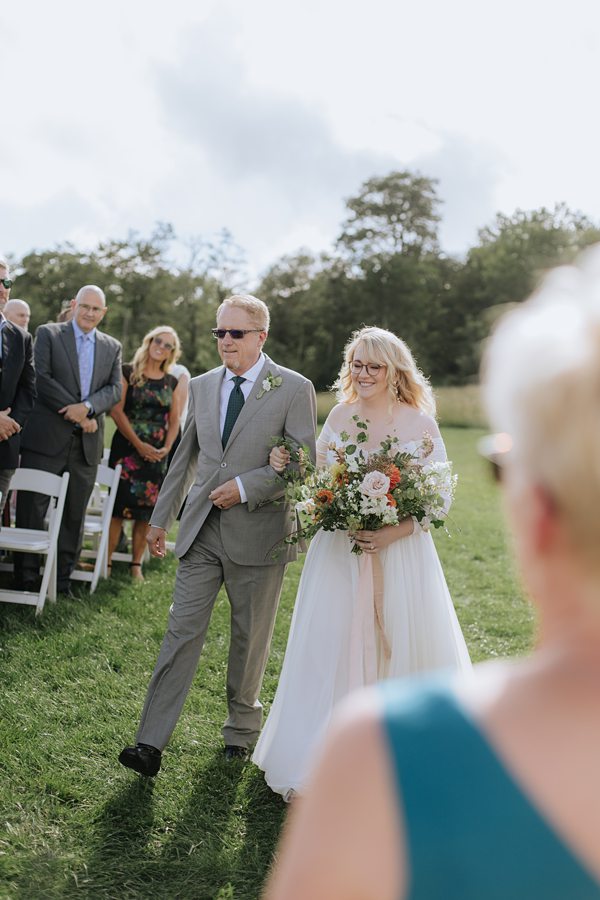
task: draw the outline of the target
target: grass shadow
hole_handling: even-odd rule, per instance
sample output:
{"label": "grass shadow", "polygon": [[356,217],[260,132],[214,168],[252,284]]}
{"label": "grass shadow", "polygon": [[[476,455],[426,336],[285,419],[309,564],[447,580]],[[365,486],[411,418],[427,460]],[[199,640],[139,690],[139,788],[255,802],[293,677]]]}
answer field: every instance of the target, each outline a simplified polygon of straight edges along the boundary
{"label": "grass shadow", "polygon": [[205,765],[198,768],[194,775],[192,788],[182,812],[162,849],[160,869],[160,883],[152,881],[152,896],[158,898],[189,898],[195,900],[251,900],[258,897],[271,861],[286,806],[266,786],[262,773],[250,763],[237,760],[228,762],[224,759],[223,750],[220,746]]}
{"label": "grass shadow", "polygon": [[75,884],[66,885],[63,893],[64,897],[74,896],[101,897],[107,900],[122,900],[148,896],[148,871],[156,865],[156,852],[153,844],[155,829],[154,796],[154,782],[150,779],[136,777],[125,785],[101,807],[95,818],[92,826],[91,853],[81,870]]}

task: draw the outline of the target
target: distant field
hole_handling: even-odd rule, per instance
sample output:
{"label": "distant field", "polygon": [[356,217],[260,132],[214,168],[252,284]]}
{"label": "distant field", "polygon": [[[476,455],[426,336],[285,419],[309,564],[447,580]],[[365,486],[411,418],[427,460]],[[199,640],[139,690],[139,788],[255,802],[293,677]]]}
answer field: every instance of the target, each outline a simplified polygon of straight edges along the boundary
{"label": "distant field", "polygon": [[[480,405],[480,389],[478,385],[467,385],[459,387],[438,387],[434,389],[437,402],[439,423],[443,426],[487,428],[486,418]],[[334,394],[327,392],[320,392],[317,396],[317,409],[319,422],[323,423],[335,402]]]}

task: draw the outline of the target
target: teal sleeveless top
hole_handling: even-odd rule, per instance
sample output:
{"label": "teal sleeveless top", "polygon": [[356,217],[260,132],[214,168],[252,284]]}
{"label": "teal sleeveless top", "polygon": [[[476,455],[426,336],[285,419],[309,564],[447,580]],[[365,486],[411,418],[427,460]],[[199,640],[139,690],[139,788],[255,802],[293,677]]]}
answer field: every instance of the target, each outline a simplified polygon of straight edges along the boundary
{"label": "teal sleeveless top", "polygon": [[410,683],[385,682],[378,686],[383,695],[384,729],[403,810],[407,847],[407,900],[585,900],[600,900],[600,885],[582,865],[525,796],[485,738],[441,680],[425,679]]}

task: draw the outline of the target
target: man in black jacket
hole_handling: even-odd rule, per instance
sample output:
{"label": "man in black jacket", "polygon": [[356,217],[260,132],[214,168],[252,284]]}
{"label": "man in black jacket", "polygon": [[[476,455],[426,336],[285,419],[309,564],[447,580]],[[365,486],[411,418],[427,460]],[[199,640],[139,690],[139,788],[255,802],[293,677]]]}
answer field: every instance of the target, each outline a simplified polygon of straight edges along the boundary
{"label": "man in black jacket", "polygon": [[31,336],[25,331],[7,320],[2,312],[9,298],[12,285],[9,266],[6,260],[0,256],[0,493],[0,518],[6,501],[11,478],[18,463],[20,447],[21,431],[33,407],[36,394],[32,342]]}

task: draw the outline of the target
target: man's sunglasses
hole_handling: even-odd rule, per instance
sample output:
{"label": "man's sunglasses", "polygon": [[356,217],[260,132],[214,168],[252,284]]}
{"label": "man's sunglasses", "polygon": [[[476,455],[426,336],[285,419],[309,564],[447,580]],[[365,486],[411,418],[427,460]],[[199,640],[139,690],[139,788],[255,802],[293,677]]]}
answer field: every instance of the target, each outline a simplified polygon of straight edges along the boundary
{"label": "man's sunglasses", "polygon": [[228,332],[233,340],[240,340],[244,338],[246,334],[254,332],[261,333],[265,329],[225,329],[213,328],[211,332],[214,338],[221,340],[225,338]]}
{"label": "man's sunglasses", "polygon": [[1,280],[0,278],[0,282],[4,287],[4,288],[8,290],[9,289],[13,286],[14,282],[13,280],[6,278],[2,278]]}
{"label": "man's sunglasses", "polygon": [[502,470],[513,447],[513,441],[511,435],[504,433],[498,433],[483,437],[478,444],[478,450],[480,455],[487,459],[491,467],[491,471],[495,481],[501,481],[502,477]]}

